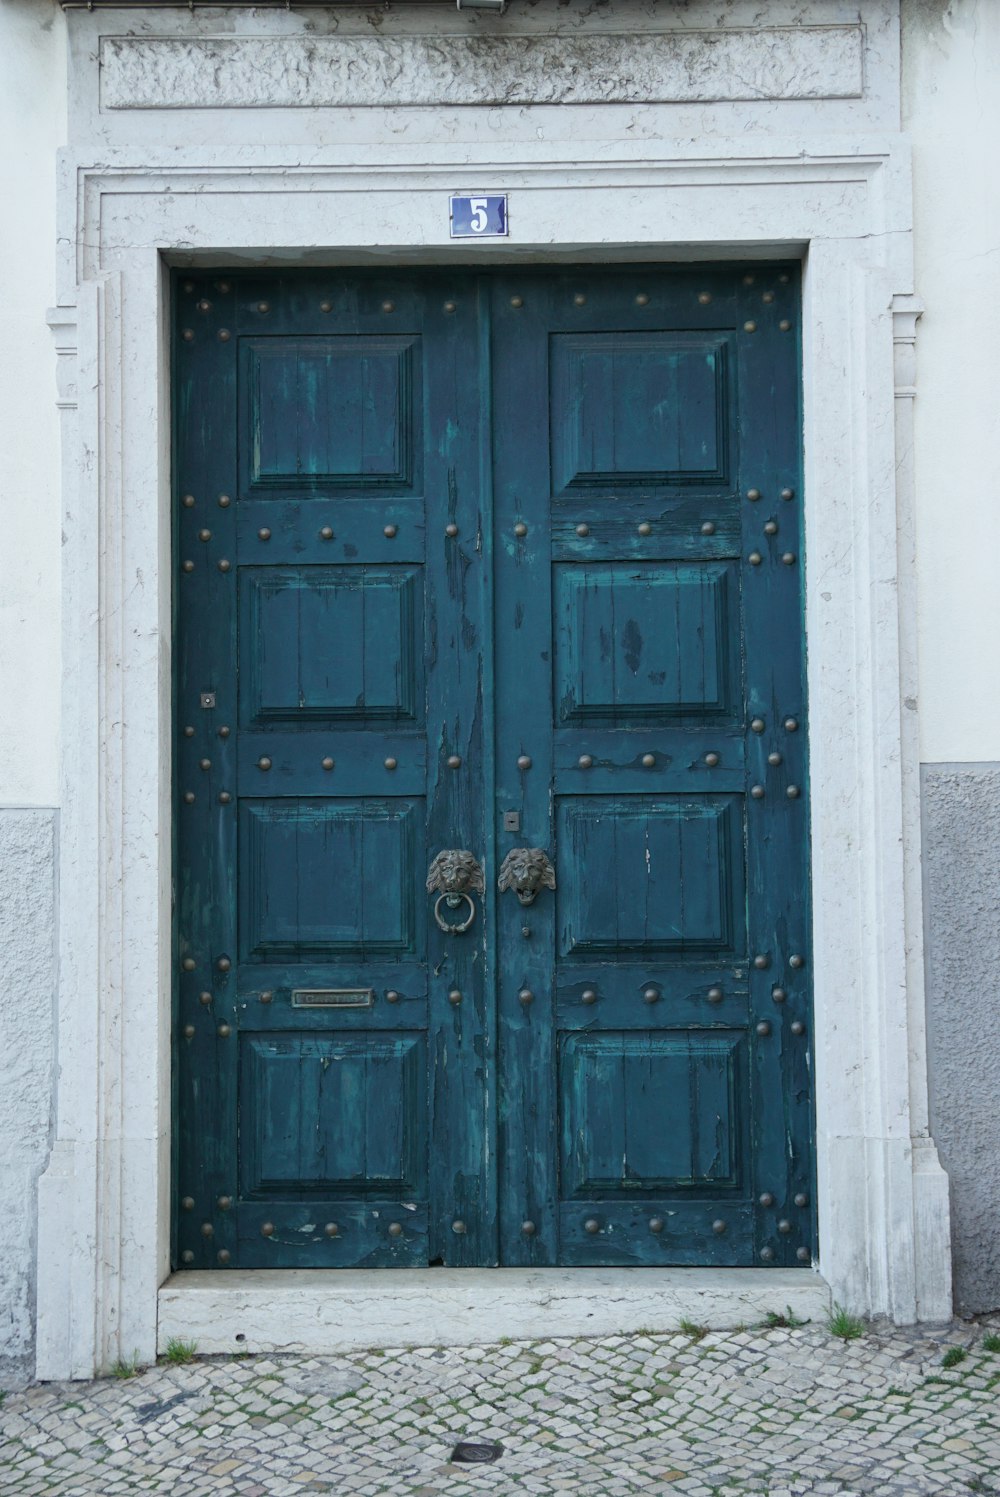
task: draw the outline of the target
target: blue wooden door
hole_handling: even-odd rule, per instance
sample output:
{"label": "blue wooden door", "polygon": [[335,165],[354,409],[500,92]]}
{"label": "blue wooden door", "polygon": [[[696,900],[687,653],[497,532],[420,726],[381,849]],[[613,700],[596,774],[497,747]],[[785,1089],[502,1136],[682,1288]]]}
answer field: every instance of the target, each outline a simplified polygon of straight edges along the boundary
{"label": "blue wooden door", "polygon": [[177,1260],[183,1267],[802,1262],[811,1258],[807,864],[795,270],[753,271],[353,274],[179,277],[176,290]]}
{"label": "blue wooden door", "polygon": [[497,605],[497,782],[500,808],[520,816],[520,833],[500,832],[499,858],[514,844],[546,850],[557,884],[526,906],[506,891],[499,906],[501,1238],[505,1262],[543,1264],[792,1264],[811,1260],[807,948],[809,927],[795,271],[788,267],[755,270],[584,272],[535,279],[506,274],[493,289]]}
{"label": "blue wooden door", "polygon": [[179,1043],[178,1246],[181,1263],[308,1267],[487,1263],[497,1259],[491,982],[479,879],[449,902],[425,891],[429,868],[441,852],[468,853],[482,866],[488,820],[482,768],[489,758],[483,684],[490,678],[479,499],[487,458],[479,298],[474,286],[451,298],[449,281],[332,276],[182,279],[177,286],[178,680]]}

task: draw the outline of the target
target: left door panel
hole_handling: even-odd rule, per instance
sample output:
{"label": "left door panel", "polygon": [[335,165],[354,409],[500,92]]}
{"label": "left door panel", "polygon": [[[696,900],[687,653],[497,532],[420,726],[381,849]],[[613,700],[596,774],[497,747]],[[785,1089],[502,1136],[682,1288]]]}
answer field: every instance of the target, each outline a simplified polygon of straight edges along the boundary
{"label": "left door panel", "polygon": [[459,936],[441,931],[425,888],[429,863],[445,848],[488,858],[481,772],[493,734],[480,682],[490,677],[482,536],[490,534],[478,288],[455,277],[182,275],[175,283],[176,846],[177,1005],[176,1256],[180,1267],[327,1267],[488,1263],[496,1261],[493,1041],[484,998],[491,990],[484,898],[473,893],[474,920]]}

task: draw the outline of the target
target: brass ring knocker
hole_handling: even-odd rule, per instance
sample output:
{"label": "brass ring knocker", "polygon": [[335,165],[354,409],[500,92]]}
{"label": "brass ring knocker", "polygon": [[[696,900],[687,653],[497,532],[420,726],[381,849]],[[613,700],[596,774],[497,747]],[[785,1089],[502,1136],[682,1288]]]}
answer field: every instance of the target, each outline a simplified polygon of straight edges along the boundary
{"label": "brass ring knocker", "polygon": [[[434,904],[434,917],[440,929],[445,932],[456,935],[463,933],[469,929],[474,922],[476,911],[475,903],[469,893],[451,894],[441,893]],[[450,923],[441,917],[440,908],[443,902],[451,909],[456,909],[460,907],[463,901],[467,902],[469,909],[468,917],[463,921]]]}
{"label": "brass ring knocker", "polygon": [[[464,850],[452,849],[439,852],[429,867],[426,887],[429,893],[440,891],[433,908],[435,921],[440,929],[446,933],[456,935],[466,932],[472,926],[476,913],[476,907],[471,893],[485,894],[485,882],[481,866],[472,854]],[[442,917],[441,908],[443,904],[452,910],[459,910],[464,902],[468,904],[469,912],[466,920],[450,922]]]}

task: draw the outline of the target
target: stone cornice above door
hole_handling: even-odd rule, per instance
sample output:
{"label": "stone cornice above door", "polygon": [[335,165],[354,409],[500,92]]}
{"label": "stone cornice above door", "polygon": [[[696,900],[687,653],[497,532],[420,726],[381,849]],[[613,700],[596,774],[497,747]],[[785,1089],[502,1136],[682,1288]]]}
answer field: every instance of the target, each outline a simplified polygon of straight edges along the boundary
{"label": "stone cornice above door", "polygon": [[754,142],[766,156],[771,137],[805,139],[899,131],[899,0],[810,0],[808,7],[794,1],[690,0],[681,8],[647,0],[538,0],[499,12],[425,4],[296,8],[229,6],[222,9],[138,6],[69,12],[69,140],[76,155],[106,162],[117,153],[131,161],[168,165],[189,151],[203,163],[234,162],[280,141],[288,164],[315,162],[331,147],[371,144],[448,147],[453,164],[464,160],[465,147],[503,139],[504,145],[640,141],[691,145],[723,140]]}
{"label": "stone cornice above door", "polygon": [[104,109],[231,109],[457,105],[608,104],[847,99],[863,96],[863,33],[858,25],[697,30],[644,30],[638,46],[636,30],[535,34],[466,34],[331,36],[154,37],[106,36],[101,39],[101,104]]}

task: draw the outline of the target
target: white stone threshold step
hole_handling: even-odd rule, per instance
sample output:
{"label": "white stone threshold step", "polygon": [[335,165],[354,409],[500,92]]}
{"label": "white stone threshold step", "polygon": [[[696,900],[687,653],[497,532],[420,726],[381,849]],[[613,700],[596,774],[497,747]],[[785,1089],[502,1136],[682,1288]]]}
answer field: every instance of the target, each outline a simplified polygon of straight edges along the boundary
{"label": "white stone threshold step", "polygon": [[807,1320],[825,1319],[832,1299],[826,1281],[810,1270],[642,1268],[460,1269],[431,1268],[411,1270],[321,1270],[193,1271],[171,1276],[159,1290],[158,1347],[162,1353],[171,1337],[194,1341],[203,1355],[238,1351],[325,1354],[384,1347],[486,1344],[503,1338],[540,1339],[675,1330],[683,1319],[718,1330],[758,1322],[771,1310]]}

